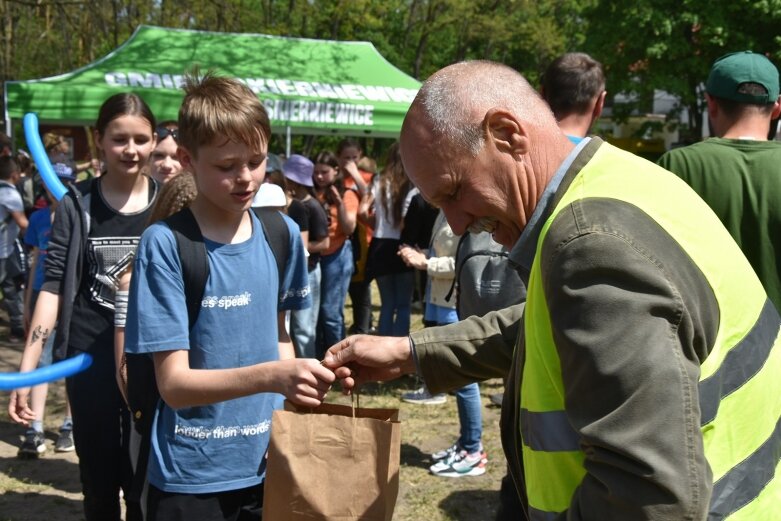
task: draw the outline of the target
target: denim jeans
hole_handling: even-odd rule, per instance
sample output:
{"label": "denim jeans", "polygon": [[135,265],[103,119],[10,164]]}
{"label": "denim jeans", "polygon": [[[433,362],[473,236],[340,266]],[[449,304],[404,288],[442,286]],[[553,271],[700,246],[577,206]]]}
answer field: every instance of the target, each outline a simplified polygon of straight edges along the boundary
{"label": "denim jeans", "polygon": [[341,248],[330,255],[322,256],[320,261],[321,269],[321,289],[317,339],[317,357],[321,359],[327,349],[341,340],[345,337],[344,308],[348,289],[353,270],[353,259],[351,243],[348,239]]}
{"label": "denim jeans", "polygon": [[290,335],[295,347],[296,356],[300,358],[314,358],[317,356],[315,343],[320,304],[321,280],[321,268],[319,262],[315,268],[308,272],[310,292],[312,300],[312,307],[300,310],[292,310],[290,318]]}
{"label": "denim jeans", "polygon": [[380,336],[405,336],[409,334],[412,295],[414,282],[414,271],[404,272],[380,276],[376,279],[380,294],[381,303],[378,330]]}
{"label": "denim jeans", "polygon": [[460,424],[460,435],[458,443],[461,447],[469,453],[477,452],[480,448],[482,429],[482,413],[479,386],[476,382],[465,386],[455,391],[458,412]]}
{"label": "denim jeans", "polygon": [[[472,383],[460,388],[455,391],[460,427],[460,434],[457,444],[469,453],[474,453],[480,449],[482,434],[482,406],[479,387],[478,383]],[[441,323],[437,325],[446,325],[446,323]]]}

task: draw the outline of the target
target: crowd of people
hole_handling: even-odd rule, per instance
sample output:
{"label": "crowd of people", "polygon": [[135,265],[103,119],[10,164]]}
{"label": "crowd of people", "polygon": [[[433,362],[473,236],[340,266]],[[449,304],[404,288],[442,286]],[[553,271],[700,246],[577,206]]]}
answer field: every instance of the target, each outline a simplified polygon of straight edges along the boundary
{"label": "crowd of people", "polygon": [[[20,371],[28,371],[86,351],[93,365],[66,380],[68,406],[54,450],[77,450],[87,520],[119,520],[123,496],[127,519],[260,519],[271,414],[285,399],[315,408],[336,380],[348,391],[365,382],[417,374],[421,388],[400,397],[410,404],[437,405],[455,392],[460,430],[453,444],[431,455],[433,476],[456,477],[484,475],[489,460],[482,442],[480,380],[505,378],[501,433],[508,464],[497,518],[565,519],[775,519],[778,514],[781,404],[779,318],[781,271],[777,257],[781,146],[767,137],[781,110],[778,69],[764,56],[744,51],[717,59],[704,85],[713,138],[666,153],[657,166],[588,135],[606,104],[605,75],[600,63],[584,53],[566,53],[547,68],[538,91],[513,69],[493,62],[463,62],[441,69],[425,82],[404,120],[401,136],[377,165],[352,138],[312,156],[269,154],[270,122],[261,101],[242,82],[208,73],[187,75],[178,121],[158,123],[141,96],[123,92],[106,100],[96,118],[94,141],[100,157],[77,166],[62,135],[46,134],[43,141],[54,171],[69,190],[59,202],[37,180],[29,156],[0,141],[0,287],[10,317],[10,341],[25,341]],[[47,451],[42,425],[47,390],[45,384],[11,392],[9,416],[27,428],[18,456],[32,459]],[[148,419],[133,407],[133,359],[151,360],[158,396]],[[409,331],[415,292],[422,300],[424,329]],[[372,282],[378,288],[379,320],[372,321]],[[348,295],[353,315],[348,332],[344,314]]]}

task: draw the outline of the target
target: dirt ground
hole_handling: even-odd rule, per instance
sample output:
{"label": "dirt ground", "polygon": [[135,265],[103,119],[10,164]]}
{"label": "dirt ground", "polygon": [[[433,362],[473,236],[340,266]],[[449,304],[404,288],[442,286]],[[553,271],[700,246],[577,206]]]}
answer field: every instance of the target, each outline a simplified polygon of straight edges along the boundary
{"label": "dirt ground", "polygon": [[[458,420],[454,396],[449,396],[445,405],[426,406],[403,404],[399,398],[401,393],[415,388],[416,382],[410,377],[392,383],[367,386],[361,398],[361,407],[400,407],[402,435],[400,489],[394,516],[395,521],[427,520],[487,521],[493,519],[497,508],[499,484],[506,469],[499,439],[499,408],[489,404],[489,395],[501,391],[501,380],[494,380],[481,385],[483,401],[483,442],[490,458],[485,476],[453,479],[435,477],[429,474],[430,454],[453,443],[458,434]],[[17,452],[24,429],[10,421],[7,413],[8,393],[0,391],[0,521],[75,521],[83,519],[82,498],[78,472],[78,460],[75,453],[54,453],[53,448],[64,407],[64,384],[59,382],[50,386],[45,421],[48,451],[37,460],[19,460]],[[23,345],[7,343],[7,325],[0,316],[0,372],[17,371]],[[329,401],[350,403],[337,393],[331,393]]]}

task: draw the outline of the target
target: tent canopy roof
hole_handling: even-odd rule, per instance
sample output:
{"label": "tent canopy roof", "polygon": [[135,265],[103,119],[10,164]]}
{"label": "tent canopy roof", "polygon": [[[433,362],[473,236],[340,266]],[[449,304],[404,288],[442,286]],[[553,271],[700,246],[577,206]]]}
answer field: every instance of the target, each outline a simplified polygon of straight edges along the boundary
{"label": "tent canopy roof", "polygon": [[40,122],[88,125],[95,121],[100,105],[110,96],[119,92],[136,92],[146,101],[159,121],[176,119],[183,95],[183,75],[194,67],[241,79],[263,100],[276,132],[288,127],[295,133],[335,133],[357,135],[396,136],[411,102],[420,86],[419,82],[393,66],[368,42],[345,42],[292,38],[253,34],[220,33],[166,28],[141,25],[126,42],[106,56],[80,69],[52,78],[6,83],[6,118],[21,118],[26,112],[37,112]]}

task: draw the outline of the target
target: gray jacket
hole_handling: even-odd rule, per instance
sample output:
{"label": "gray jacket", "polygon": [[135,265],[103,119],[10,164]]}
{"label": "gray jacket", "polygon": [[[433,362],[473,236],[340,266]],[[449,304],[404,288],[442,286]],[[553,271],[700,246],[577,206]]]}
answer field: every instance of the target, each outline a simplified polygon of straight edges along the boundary
{"label": "gray jacket", "polygon": [[89,234],[89,222],[90,194],[93,180],[89,179],[71,186],[58,205],[52,226],[45,266],[45,277],[41,290],[60,295],[60,301],[57,326],[54,341],[54,356],[57,361],[66,358],[70,326],[75,298],[80,286],[87,238]]}

